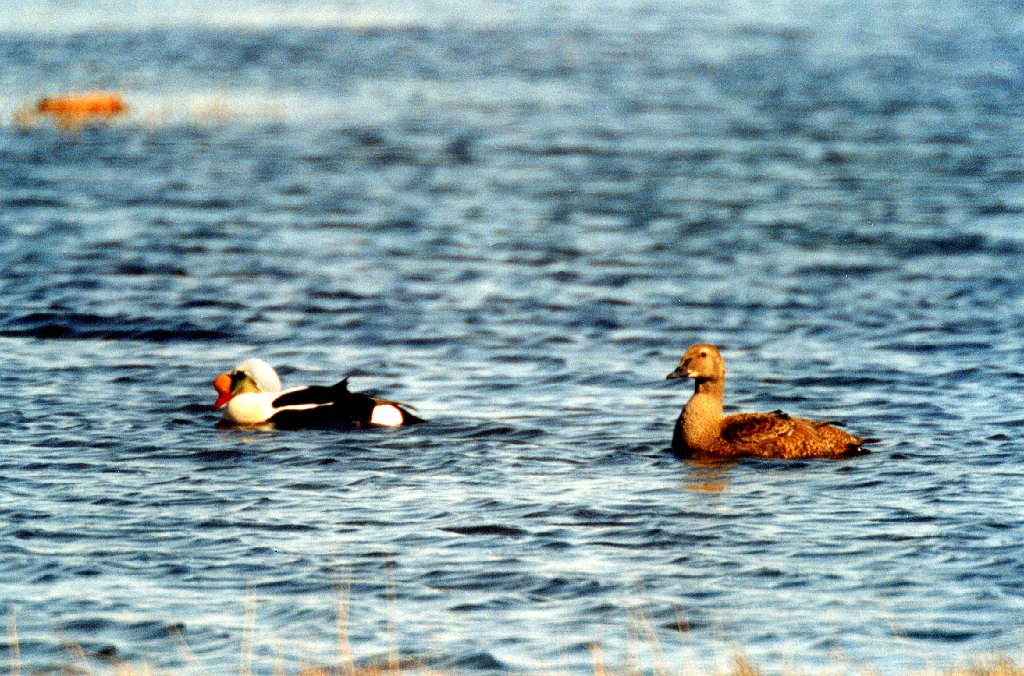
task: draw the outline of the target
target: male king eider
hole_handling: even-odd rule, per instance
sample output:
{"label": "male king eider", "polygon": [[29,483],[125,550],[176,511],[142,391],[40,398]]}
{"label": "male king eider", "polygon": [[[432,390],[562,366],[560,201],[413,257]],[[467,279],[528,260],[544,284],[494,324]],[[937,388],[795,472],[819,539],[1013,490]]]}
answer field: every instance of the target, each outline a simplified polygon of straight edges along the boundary
{"label": "male king eider", "polygon": [[405,404],[348,391],[347,378],[332,386],[318,386],[298,387],[282,391],[280,379],[272,367],[263,360],[254,358],[243,361],[230,372],[218,375],[213,384],[219,396],[213,406],[215,410],[224,407],[224,421],[233,425],[255,425],[268,424],[281,429],[320,427],[356,428],[370,426],[399,426],[423,421],[408,410]]}
{"label": "male king eider", "polygon": [[713,345],[700,344],[689,347],[677,367],[667,378],[689,378],[695,380],[695,391],[677,419],[671,447],[677,454],[710,457],[750,456],[772,458],[838,457],[864,452],[862,445],[871,441],[854,436],[827,423],[792,417],[782,412],[723,415],[725,364],[720,352]]}

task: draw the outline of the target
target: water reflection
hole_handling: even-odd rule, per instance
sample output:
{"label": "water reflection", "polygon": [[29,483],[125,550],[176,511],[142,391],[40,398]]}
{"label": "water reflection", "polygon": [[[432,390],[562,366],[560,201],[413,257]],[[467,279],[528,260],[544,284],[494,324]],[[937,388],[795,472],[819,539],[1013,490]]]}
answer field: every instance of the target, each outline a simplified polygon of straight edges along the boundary
{"label": "water reflection", "polygon": [[682,461],[689,471],[687,480],[684,486],[687,490],[704,493],[723,493],[731,481],[731,471],[738,463],[734,460],[696,459],[689,458]]}

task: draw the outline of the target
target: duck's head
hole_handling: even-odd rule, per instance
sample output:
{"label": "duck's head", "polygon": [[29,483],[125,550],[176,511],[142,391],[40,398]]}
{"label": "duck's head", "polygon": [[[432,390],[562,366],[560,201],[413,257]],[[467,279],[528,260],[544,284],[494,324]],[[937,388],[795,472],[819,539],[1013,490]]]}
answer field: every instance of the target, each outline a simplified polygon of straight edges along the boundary
{"label": "duck's head", "polygon": [[239,364],[229,373],[223,373],[214,378],[213,385],[219,396],[212,408],[217,409],[225,405],[235,396],[245,393],[276,393],[281,391],[281,385],[280,380],[273,368],[263,360],[256,358],[243,361]]}
{"label": "duck's head", "polygon": [[668,379],[689,378],[699,381],[720,381],[725,379],[725,366],[724,361],[719,351],[715,346],[708,344],[698,344],[690,347],[682,357],[678,367],[667,376]]}

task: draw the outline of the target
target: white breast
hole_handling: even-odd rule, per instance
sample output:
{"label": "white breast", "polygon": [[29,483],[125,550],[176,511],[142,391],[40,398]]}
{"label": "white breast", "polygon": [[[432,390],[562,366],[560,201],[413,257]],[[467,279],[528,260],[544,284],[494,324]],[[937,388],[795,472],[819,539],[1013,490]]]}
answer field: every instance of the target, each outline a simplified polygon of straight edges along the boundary
{"label": "white breast", "polygon": [[276,412],[271,403],[280,393],[260,393],[245,393],[237,395],[230,400],[225,408],[224,417],[228,421],[239,424],[256,424],[265,422]]}

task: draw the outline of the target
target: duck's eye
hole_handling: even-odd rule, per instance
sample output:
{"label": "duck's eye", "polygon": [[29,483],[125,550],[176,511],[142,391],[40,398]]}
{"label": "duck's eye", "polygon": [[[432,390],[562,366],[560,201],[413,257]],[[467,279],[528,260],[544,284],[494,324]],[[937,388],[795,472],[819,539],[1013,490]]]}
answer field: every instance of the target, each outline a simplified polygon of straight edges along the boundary
{"label": "duck's eye", "polygon": [[702,350],[700,353],[700,356],[703,357],[707,357],[707,352],[706,350]]}

